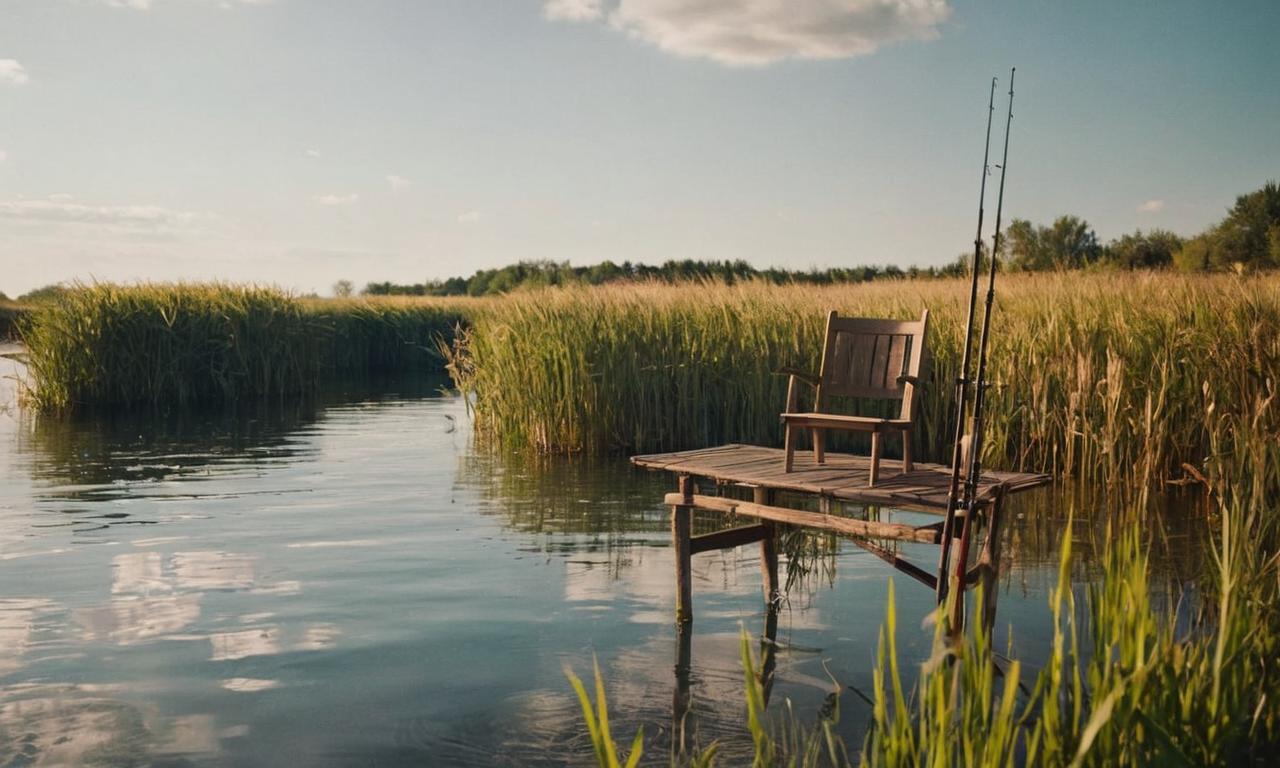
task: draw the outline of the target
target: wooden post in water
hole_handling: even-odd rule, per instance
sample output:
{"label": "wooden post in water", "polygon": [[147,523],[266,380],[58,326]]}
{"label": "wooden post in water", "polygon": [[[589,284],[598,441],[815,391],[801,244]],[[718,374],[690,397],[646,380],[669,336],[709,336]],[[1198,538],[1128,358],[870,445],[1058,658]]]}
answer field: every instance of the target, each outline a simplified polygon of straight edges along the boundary
{"label": "wooden post in water", "polygon": [[673,693],[672,736],[672,757],[684,757],[689,746],[685,727],[691,703],[690,677],[691,667],[691,647],[692,627],[688,624],[677,624],[675,676],[675,687]]}
{"label": "wooden post in water", "polygon": [[694,500],[693,479],[687,475],[680,475],[678,479],[678,491],[682,498],[682,503],[672,506],[672,533],[677,586],[676,605],[676,616],[677,624],[688,624],[693,620],[691,573],[691,522]]}
{"label": "wooden post in water", "polygon": [[765,621],[764,634],[761,639],[759,679],[762,687],[763,703],[767,706],[769,702],[774,682],[774,674],[777,662],[777,646],[778,608],[776,603],[771,603],[767,606]]}
{"label": "wooden post in water", "polygon": [[940,574],[940,578],[951,578],[953,598],[950,616],[950,630],[955,639],[962,636],[965,618],[965,601],[967,589],[967,563],[971,541],[977,524],[977,505],[973,505],[964,511],[963,516],[957,516],[956,521],[962,524],[959,537],[953,540],[952,575]]}
{"label": "wooden post in water", "polygon": [[986,538],[983,549],[979,557],[979,563],[982,568],[983,600],[981,621],[990,639],[995,640],[992,636],[995,626],[999,587],[999,569],[1001,550],[1001,518],[1007,487],[1002,485],[995,488],[995,495],[990,508]]}
{"label": "wooden post in water", "polygon": [[[768,535],[760,541],[762,583],[764,598],[768,610],[774,610],[779,600],[777,534],[776,526],[771,522],[765,521],[769,531]],[[753,489],[753,502],[762,505],[773,506],[775,499],[775,494],[773,490],[758,486]]]}

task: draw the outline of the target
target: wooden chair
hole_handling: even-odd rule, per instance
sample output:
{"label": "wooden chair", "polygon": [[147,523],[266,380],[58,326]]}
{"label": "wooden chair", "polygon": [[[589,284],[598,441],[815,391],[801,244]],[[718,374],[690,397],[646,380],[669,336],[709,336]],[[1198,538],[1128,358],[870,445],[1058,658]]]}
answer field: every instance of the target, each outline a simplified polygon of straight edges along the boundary
{"label": "wooden chair", "polygon": [[[926,354],[925,341],[929,313],[926,308],[918,321],[905,321],[839,317],[835,310],[828,314],[820,372],[816,375],[786,368],[781,373],[790,374],[786,406],[781,418],[785,426],[785,472],[792,472],[797,435],[804,429],[812,434],[815,463],[824,464],[824,437],[827,430],[871,432],[870,486],[878,481],[883,434],[889,432],[901,433],[903,445],[902,471],[912,470],[911,445],[912,429],[920,372]],[[902,401],[898,418],[881,418],[830,413],[827,408],[827,399],[832,396]],[[815,388],[813,411],[799,412],[798,382],[806,383]]]}

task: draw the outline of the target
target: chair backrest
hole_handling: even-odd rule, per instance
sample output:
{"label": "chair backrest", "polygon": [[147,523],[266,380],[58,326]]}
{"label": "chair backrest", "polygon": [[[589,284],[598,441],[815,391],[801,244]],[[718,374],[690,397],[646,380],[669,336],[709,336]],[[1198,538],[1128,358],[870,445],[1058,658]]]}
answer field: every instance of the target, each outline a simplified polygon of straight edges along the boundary
{"label": "chair backrest", "polygon": [[837,396],[874,399],[901,399],[900,419],[913,418],[916,386],[908,381],[900,380],[902,376],[919,376],[926,353],[926,336],[929,312],[926,308],[918,321],[906,321],[841,317],[834,311],[828,313],[816,405],[819,412],[823,410],[826,396]]}

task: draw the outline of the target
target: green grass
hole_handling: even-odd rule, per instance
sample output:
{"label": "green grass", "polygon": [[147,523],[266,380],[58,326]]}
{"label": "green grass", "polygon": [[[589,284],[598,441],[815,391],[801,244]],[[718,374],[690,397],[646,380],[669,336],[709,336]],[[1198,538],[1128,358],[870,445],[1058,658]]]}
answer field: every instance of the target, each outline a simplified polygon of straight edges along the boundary
{"label": "green grass", "polygon": [[86,406],[137,404],[180,406],[309,393],[327,377],[388,372],[441,370],[440,346],[462,319],[457,304],[405,300],[347,301],[301,300],[273,288],[224,284],[178,284],[78,285],[33,308],[19,326],[29,354],[30,398],[42,410],[63,410]]}

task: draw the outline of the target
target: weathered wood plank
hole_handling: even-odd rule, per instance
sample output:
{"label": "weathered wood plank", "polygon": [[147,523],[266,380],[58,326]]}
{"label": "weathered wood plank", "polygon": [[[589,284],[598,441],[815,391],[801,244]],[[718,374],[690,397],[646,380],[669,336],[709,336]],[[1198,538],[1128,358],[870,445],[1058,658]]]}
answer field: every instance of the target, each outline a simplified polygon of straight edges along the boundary
{"label": "weathered wood plank", "polygon": [[[720,497],[713,497],[694,494],[691,507],[697,509],[753,517],[770,521],[831,531],[845,535],[929,543],[937,543],[938,534],[929,530],[922,531],[908,525],[856,519],[765,505]],[[670,505],[679,506],[685,503],[685,497],[678,493],[666,495],[665,502]]]}
{"label": "weathered wood plank", "polygon": [[894,552],[868,541],[853,539],[854,544],[874,555],[904,573],[910,576],[931,589],[936,589],[937,578],[935,574],[926,571],[915,564],[901,557]]}
{"label": "weathered wood plank", "polygon": [[[866,486],[871,465],[867,457],[827,452],[824,465],[816,465],[810,452],[797,453],[792,473],[784,472],[784,453],[781,449],[735,444],[696,451],[636,456],[631,460],[637,466],[691,475],[726,483],[735,483],[804,494],[823,495],[845,501],[867,504],[882,504],[932,513],[946,506],[950,475],[949,467],[915,461],[912,472],[902,473],[900,461],[886,458],[881,461],[881,476],[874,488]],[[996,487],[1003,484],[1011,494],[1049,483],[1046,475],[1001,471],[984,472],[979,487],[979,498],[984,502],[990,501]]]}
{"label": "weathered wood plank", "polygon": [[697,554],[708,551],[732,548],[761,541],[771,535],[772,529],[764,523],[727,529],[707,534],[691,537],[691,546],[692,554]]}
{"label": "weathered wood plank", "polygon": [[869,389],[883,389],[887,371],[890,347],[892,337],[888,336],[879,335],[875,337],[875,343],[869,379],[867,385]]}
{"label": "weathered wood plank", "polygon": [[912,337],[908,335],[894,335],[890,337],[890,345],[888,353],[884,380],[881,386],[887,389],[896,389],[900,387],[896,380],[904,373],[904,364],[908,343]]}

